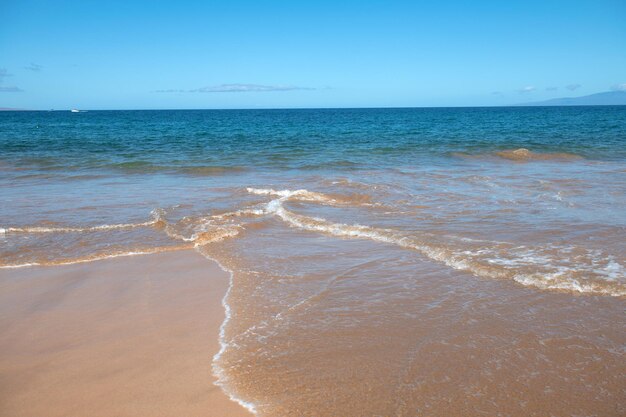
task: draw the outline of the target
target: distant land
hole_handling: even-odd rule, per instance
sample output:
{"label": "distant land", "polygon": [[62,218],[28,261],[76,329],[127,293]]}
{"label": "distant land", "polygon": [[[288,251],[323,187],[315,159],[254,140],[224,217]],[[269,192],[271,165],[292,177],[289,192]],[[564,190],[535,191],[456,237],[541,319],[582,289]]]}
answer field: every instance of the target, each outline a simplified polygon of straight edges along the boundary
{"label": "distant land", "polygon": [[597,105],[626,105],[626,91],[610,91],[608,92],[604,92],[578,97],[558,98],[542,101],[517,104],[517,106],[574,106]]}

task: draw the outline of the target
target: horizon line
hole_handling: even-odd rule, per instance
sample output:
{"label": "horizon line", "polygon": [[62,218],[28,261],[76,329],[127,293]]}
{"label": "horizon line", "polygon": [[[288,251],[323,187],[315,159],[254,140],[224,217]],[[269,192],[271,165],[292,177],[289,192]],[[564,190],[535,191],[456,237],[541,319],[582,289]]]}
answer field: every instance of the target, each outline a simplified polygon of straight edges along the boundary
{"label": "horizon line", "polygon": [[[558,105],[540,104],[532,105],[521,103],[519,104],[497,105],[474,105],[452,106],[380,106],[316,107],[270,107],[212,108],[114,108],[88,109],[80,110],[80,113],[92,111],[210,111],[273,110],[355,110],[360,109],[364,110],[369,109],[435,109],[458,108],[503,108],[512,107],[516,108],[541,107],[615,107],[626,106],[626,104],[589,104],[579,105],[575,104],[565,105]],[[51,109],[6,108],[0,108],[0,112],[70,112],[73,108]]]}

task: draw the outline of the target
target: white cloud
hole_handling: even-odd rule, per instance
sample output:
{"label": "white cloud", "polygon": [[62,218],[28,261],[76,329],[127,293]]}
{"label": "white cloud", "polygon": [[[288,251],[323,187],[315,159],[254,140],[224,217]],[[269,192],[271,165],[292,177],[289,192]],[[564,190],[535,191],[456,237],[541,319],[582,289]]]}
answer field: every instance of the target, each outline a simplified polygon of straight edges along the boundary
{"label": "white cloud", "polygon": [[611,90],[616,91],[626,91],[626,83],[621,83],[623,84],[616,84],[612,86],[611,85]]}
{"label": "white cloud", "polygon": [[315,88],[293,86],[291,85],[269,85],[249,84],[235,83],[233,84],[223,84],[215,86],[211,86],[188,90],[177,89],[157,90],[155,91],[159,93],[184,93],[188,92],[193,93],[228,93],[251,92],[268,92],[283,91],[306,90],[315,90]]}
{"label": "white cloud", "polygon": [[0,92],[22,92],[25,91],[19,88],[20,87],[13,86],[0,86]]}
{"label": "white cloud", "polygon": [[536,87],[532,86],[526,86],[518,90],[519,93],[529,93],[536,90]]}
{"label": "white cloud", "polygon": [[4,79],[4,78],[12,76],[12,74],[8,73],[8,71],[4,68],[0,68],[0,83],[2,83]]}
{"label": "white cloud", "polygon": [[2,85],[4,81],[5,78],[8,77],[13,76],[4,68],[0,68],[0,93],[5,92],[22,92],[23,90],[18,87],[14,86],[6,86]]}
{"label": "white cloud", "polygon": [[34,72],[38,72],[42,70],[44,66],[34,63],[31,62],[30,64],[24,67],[24,69],[29,70]]}

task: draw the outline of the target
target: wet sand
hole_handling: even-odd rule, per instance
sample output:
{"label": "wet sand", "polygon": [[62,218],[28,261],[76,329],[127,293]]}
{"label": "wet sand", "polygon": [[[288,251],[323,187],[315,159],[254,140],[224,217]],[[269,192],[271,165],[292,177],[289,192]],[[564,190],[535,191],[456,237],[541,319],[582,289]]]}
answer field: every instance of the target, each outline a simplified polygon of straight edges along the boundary
{"label": "wet sand", "polygon": [[5,416],[179,416],[229,417],[250,415],[246,410],[230,400],[214,382],[211,366],[213,355],[219,350],[218,335],[224,316],[221,300],[228,286],[228,275],[211,262],[193,251],[178,252],[123,258],[59,267],[38,267],[0,270],[0,415]]}

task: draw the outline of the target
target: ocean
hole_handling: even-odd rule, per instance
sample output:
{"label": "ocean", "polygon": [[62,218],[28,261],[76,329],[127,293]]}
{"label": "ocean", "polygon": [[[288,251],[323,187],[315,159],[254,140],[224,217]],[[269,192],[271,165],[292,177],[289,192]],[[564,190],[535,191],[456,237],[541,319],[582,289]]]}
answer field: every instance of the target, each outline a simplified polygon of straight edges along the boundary
{"label": "ocean", "polygon": [[160,111],[0,112],[0,268],[52,266],[148,253],[195,249],[231,273],[230,289],[224,301],[227,315],[220,337],[222,348],[213,364],[225,392],[261,416],[349,416],[551,415],[619,415],[626,412],[625,318],[626,272],[626,106],[591,107],[544,107]]}

